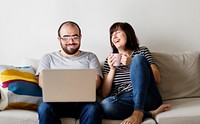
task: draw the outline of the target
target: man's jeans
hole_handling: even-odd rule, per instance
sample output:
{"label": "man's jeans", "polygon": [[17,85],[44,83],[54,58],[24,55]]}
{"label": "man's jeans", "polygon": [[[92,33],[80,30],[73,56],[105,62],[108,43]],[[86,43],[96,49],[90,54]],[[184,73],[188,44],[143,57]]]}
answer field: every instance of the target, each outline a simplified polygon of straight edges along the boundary
{"label": "man's jeans", "polygon": [[101,102],[101,104],[103,108],[103,116],[104,118],[113,119],[124,119],[128,117],[132,114],[135,109],[140,110],[144,112],[144,119],[148,117],[152,117],[151,113],[149,111],[157,109],[162,103],[162,99],[160,94],[157,88],[152,70],[151,69],[150,65],[145,57],[142,55],[137,54],[133,57],[130,69],[130,77],[133,89],[132,91],[126,92],[123,93],[116,96],[112,96],[108,97]]}
{"label": "man's jeans", "polygon": [[92,103],[83,103],[85,102],[79,103],[48,103],[44,102],[42,103],[41,103],[38,109],[39,117],[39,124],[61,124],[61,122],[60,118],[71,117],[73,117],[77,119],[80,119],[80,124],[101,124],[102,114],[102,109],[99,103],[96,102]]}

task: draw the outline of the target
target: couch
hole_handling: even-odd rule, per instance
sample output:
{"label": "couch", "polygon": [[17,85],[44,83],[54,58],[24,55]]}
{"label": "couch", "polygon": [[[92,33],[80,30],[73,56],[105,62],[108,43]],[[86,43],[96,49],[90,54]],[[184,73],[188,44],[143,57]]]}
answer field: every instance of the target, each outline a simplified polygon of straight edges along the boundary
{"label": "couch", "polygon": [[[172,105],[172,109],[161,113],[156,116],[155,119],[148,118],[143,121],[142,124],[157,124],[155,123],[162,124],[200,124],[200,51],[189,51],[187,52],[177,53],[173,53],[151,52],[157,64],[161,77],[161,82],[158,86],[160,92],[163,98],[163,103],[169,103]],[[38,124],[38,115],[36,111],[24,110],[14,109],[6,110],[0,111],[0,124]],[[25,58],[23,64],[24,65],[32,65],[33,68],[36,69],[38,64],[38,60]],[[62,118],[62,124],[77,124],[80,122],[72,118]],[[103,119],[103,124],[119,124],[122,120],[109,120]]]}

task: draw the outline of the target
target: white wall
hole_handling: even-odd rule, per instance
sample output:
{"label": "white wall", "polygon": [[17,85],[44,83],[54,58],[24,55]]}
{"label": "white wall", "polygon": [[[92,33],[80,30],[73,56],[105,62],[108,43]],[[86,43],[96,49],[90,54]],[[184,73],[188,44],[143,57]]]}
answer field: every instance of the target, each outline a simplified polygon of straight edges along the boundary
{"label": "white wall", "polygon": [[131,24],[135,30],[141,45],[147,46],[151,51],[170,52],[180,52],[200,49],[200,41],[199,43],[200,35],[200,0],[0,0],[0,64],[11,64],[15,65],[21,63],[22,58],[26,57],[39,59],[44,53],[55,51],[60,49],[60,45],[57,41],[57,29],[61,23],[67,20],[72,20],[78,23],[82,29],[82,34],[83,36],[81,49],[91,51],[97,54],[97,55],[102,62],[111,50],[109,43],[109,28],[115,21],[125,21]]}

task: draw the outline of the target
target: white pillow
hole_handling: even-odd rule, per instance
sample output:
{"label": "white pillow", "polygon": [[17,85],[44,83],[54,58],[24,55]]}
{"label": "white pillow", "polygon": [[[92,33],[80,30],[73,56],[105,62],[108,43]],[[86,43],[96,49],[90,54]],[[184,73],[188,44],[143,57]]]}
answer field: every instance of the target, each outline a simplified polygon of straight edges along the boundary
{"label": "white pillow", "polygon": [[39,64],[39,59],[25,58],[24,57],[22,64],[23,65],[31,65],[33,68],[36,73],[37,68]]}

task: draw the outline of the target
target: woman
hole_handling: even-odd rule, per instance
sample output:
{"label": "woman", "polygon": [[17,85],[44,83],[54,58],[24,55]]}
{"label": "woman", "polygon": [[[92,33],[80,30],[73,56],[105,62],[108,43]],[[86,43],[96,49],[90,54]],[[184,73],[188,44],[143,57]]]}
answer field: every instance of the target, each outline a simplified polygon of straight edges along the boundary
{"label": "woman", "polygon": [[[162,104],[162,99],[156,85],[160,82],[160,77],[158,69],[156,65],[150,52],[147,47],[140,47],[134,30],[130,24],[121,22],[115,22],[110,28],[110,42],[113,52],[107,58],[104,64],[103,72],[104,78],[102,89],[102,95],[105,99],[103,100],[101,104],[103,108],[103,114],[104,118],[113,119],[125,119],[120,124],[138,124],[142,122],[142,120],[148,117],[153,117],[157,114],[163,111],[169,110],[171,108],[170,104]],[[113,53],[118,53],[121,55],[121,62],[120,66],[113,66],[116,60]]]}

